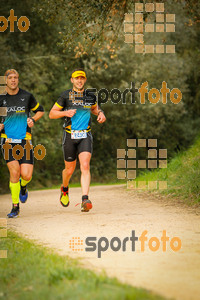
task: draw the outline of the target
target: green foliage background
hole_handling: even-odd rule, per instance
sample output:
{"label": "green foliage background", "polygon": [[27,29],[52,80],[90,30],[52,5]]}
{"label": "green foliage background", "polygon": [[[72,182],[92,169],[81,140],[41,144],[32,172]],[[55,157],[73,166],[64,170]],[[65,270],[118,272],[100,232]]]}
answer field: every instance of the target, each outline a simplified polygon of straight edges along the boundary
{"label": "green foliage background", "polygon": [[[145,44],[176,44],[176,54],[135,54],[134,45],[124,44],[124,37],[123,26],[124,13],[134,12],[134,1],[89,1],[45,0],[40,3],[36,1],[7,1],[3,0],[0,9],[0,15],[8,18],[10,9],[14,9],[16,17],[27,16],[32,24],[26,33],[21,33],[15,23],[15,33],[9,32],[9,28],[4,32],[0,32],[0,72],[2,76],[7,68],[16,68],[20,74],[20,87],[32,92],[45,109],[45,115],[36,125],[33,130],[33,144],[43,144],[46,148],[47,154],[44,160],[35,162],[35,167],[32,187],[48,187],[61,182],[61,171],[64,166],[61,144],[62,140],[62,126],[63,120],[49,120],[48,113],[62,91],[71,87],[70,80],[71,71],[77,67],[84,67],[87,73],[88,81],[87,87],[92,87],[97,89],[106,88],[110,92],[114,87],[122,91],[130,87],[132,81],[138,89],[144,81],[148,81],[148,89],[155,88],[160,89],[164,80],[170,89],[179,88],[183,95],[182,102],[175,106],[168,98],[168,102],[165,106],[160,102],[154,105],[149,102],[146,94],[146,105],[141,105],[137,94],[135,104],[131,103],[130,94],[125,104],[113,104],[110,100],[102,106],[107,118],[107,122],[100,126],[93,115],[93,124],[94,150],[91,167],[93,181],[104,182],[116,180],[116,155],[117,149],[126,147],[126,138],[157,138],[159,148],[168,148],[168,158],[173,158],[176,153],[189,147],[199,132],[200,118],[200,89],[199,85],[200,79],[199,67],[200,59],[199,35],[200,31],[199,24],[200,1],[156,1],[165,3],[165,13],[176,13],[176,33],[144,33]],[[0,163],[0,193],[8,192],[8,171],[1,154]],[[150,21],[155,23],[155,14],[144,14],[144,22]],[[78,181],[80,173],[78,169],[73,177],[72,181]],[[142,1],[147,3],[152,1]]]}

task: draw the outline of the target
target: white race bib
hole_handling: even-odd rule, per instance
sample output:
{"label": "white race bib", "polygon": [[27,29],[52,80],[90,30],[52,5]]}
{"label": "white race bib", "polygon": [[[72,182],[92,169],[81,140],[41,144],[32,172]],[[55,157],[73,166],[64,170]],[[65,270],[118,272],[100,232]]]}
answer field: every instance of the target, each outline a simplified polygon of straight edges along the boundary
{"label": "white race bib", "polygon": [[9,143],[21,143],[22,141],[22,139],[16,139],[10,138],[6,138],[6,142]]}
{"label": "white race bib", "polygon": [[85,130],[71,130],[71,139],[78,139],[87,138],[87,131]]}

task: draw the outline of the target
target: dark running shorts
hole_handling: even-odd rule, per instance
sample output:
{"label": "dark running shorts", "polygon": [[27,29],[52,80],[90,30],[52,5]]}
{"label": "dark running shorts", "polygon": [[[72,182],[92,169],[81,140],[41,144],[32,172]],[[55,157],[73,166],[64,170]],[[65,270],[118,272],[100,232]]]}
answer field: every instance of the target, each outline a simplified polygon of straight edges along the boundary
{"label": "dark running shorts", "polygon": [[63,148],[64,160],[70,162],[76,160],[77,155],[78,155],[82,152],[90,152],[92,155],[93,147],[93,138],[91,132],[87,132],[87,138],[77,139],[71,139],[71,134],[65,131],[64,130],[63,139]]}
{"label": "dark running shorts", "polygon": [[[13,143],[11,140],[11,142],[7,142],[5,141],[10,139],[1,138],[1,147],[3,155],[4,160],[5,158],[6,163],[13,161],[18,161],[20,165],[25,163],[28,164],[33,164],[34,162],[34,157],[33,148],[27,151],[25,148],[26,143],[31,143],[31,141],[22,139],[21,142],[17,142]],[[11,149],[9,149],[5,148],[4,144],[8,144],[11,145]],[[16,148],[13,147],[17,146],[16,147]],[[22,157],[20,156],[23,155]],[[22,149],[23,147],[23,151]]]}

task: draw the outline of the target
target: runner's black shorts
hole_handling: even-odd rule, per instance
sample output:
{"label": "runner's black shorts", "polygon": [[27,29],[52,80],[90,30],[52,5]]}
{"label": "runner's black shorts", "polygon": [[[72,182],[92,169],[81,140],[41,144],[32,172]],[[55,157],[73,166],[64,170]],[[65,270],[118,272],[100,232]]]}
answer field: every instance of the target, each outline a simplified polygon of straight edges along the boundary
{"label": "runner's black shorts", "polygon": [[91,132],[87,132],[87,138],[77,139],[71,139],[71,134],[65,131],[64,130],[63,139],[63,150],[64,160],[70,162],[74,161],[81,152],[90,152],[92,155],[93,147],[93,138]]}
{"label": "runner's black shorts", "polygon": [[[1,147],[3,155],[4,160],[5,158],[6,163],[13,161],[18,161],[20,165],[25,163],[28,164],[32,164],[33,166],[34,160],[34,156],[33,149],[29,149],[30,145],[32,145],[31,141],[22,139],[21,141],[13,143],[11,139],[11,143],[9,140],[10,139],[2,138],[1,139]],[[26,142],[28,145],[27,149],[26,147]],[[10,146],[7,145],[9,144]],[[9,147],[10,149],[7,148]]]}

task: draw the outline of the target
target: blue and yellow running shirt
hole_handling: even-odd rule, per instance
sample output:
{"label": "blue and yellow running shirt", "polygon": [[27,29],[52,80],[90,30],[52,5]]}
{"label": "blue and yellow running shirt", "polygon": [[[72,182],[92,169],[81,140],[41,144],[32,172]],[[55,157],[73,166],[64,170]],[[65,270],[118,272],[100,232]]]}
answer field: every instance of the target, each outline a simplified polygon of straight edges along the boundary
{"label": "blue and yellow running shirt", "polygon": [[7,107],[7,116],[1,117],[0,115],[0,122],[4,124],[4,128],[2,131],[1,136],[2,138],[23,139],[31,139],[31,130],[27,124],[27,118],[30,117],[30,111],[33,111],[35,113],[38,111],[44,111],[43,107],[39,105],[33,95],[25,90],[20,89],[16,95],[11,95],[7,93],[6,95],[0,95],[0,107]]}
{"label": "blue and yellow running shirt", "polygon": [[57,106],[63,110],[76,109],[76,113],[75,114],[72,118],[68,117],[65,118],[65,122],[63,126],[63,127],[66,131],[70,133],[72,129],[73,130],[85,130],[89,131],[91,130],[90,125],[91,127],[91,108],[94,108],[97,104],[96,100],[96,96],[92,92],[88,90],[84,90],[83,92],[77,92],[71,89],[64,91],[60,96],[55,104]]}

